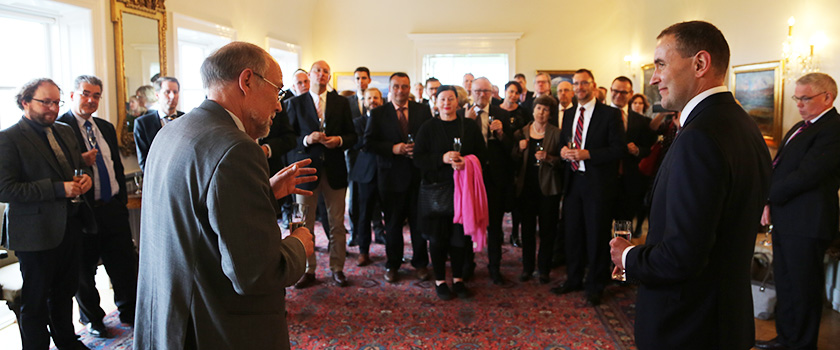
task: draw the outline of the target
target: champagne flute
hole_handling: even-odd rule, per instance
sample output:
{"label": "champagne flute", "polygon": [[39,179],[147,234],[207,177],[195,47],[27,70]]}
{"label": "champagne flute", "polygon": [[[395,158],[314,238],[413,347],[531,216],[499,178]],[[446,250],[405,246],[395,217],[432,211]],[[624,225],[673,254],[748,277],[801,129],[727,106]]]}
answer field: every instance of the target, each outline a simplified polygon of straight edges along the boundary
{"label": "champagne flute", "polygon": [[459,137],[455,137],[453,140],[453,150],[460,153],[461,151],[462,143],[461,145],[461,140]]}
{"label": "champagne flute", "polygon": [[[542,144],[542,141],[536,141],[535,145],[536,149],[537,152],[544,151],[544,148]],[[537,159],[534,165],[539,167],[541,164],[541,160],[539,159]]]}
{"label": "champagne flute", "polygon": [[86,132],[87,134],[87,139],[89,142],[91,149],[96,149],[97,147],[97,140],[94,132],[92,128],[87,128]]}
{"label": "champagne flute", "polygon": [[762,241],[762,245],[765,246],[772,246],[771,235],[773,230],[773,226],[772,224],[764,227],[764,240]]}
{"label": "champagne flute", "polygon": [[140,195],[142,194],[143,176],[144,175],[137,173],[139,174],[135,174],[134,178],[135,186],[136,184],[136,189],[135,193],[136,195]]}
{"label": "champagne flute", "polygon": [[[632,221],[626,220],[615,220],[613,224],[613,237],[616,238],[618,237],[623,238],[629,242],[631,239],[632,225]],[[613,280],[622,281],[626,281],[626,272],[622,269],[621,273],[615,273],[611,276]]]}
{"label": "champagne flute", "polygon": [[[567,143],[567,148],[571,150],[576,149],[580,148],[579,147],[578,143],[572,138],[571,137]],[[570,160],[566,159],[567,162],[573,162]]]}
{"label": "champagne flute", "polygon": [[406,144],[409,146],[412,146],[412,152],[406,155],[410,158],[413,158],[413,147],[415,142],[413,134],[409,133],[408,135],[407,133],[407,140]]}
{"label": "champagne flute", "polygon": [[495,117],[491,115],[489,116],[488,117],[488,139],[495,139],[493,131],[490,129],[490,125],[495,121]]}
{"label": "champagne flute", "polygon": [[[83,179],[84,171],[83,169],[75,169],[74,172],[73,181],[75,182],[79,182]],[[81,195],[76,195],[71,201],[71,203],[76,203],[74,204],[82,203],[83,199],[82,201]]]}

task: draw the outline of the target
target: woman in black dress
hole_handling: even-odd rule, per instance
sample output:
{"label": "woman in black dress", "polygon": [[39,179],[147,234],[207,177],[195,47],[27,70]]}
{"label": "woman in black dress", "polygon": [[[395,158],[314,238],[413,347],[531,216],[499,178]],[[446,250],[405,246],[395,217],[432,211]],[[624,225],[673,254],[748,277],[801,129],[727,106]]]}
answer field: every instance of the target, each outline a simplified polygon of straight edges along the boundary
{"label": "woman in black dress", "polygon": [[[463,157],[471,154],[481,158],[485,150],[484,138],[476,123],[466,122],[456,114],[458,107],[458,97],[454,86],[440,86],[436,95],[436,104],[440,113],[440,118],[427,121],[421,127],[415,139],[414,156],[414,163],[421,170],[423,184],[447,182],[454,186],[453,170],[462,170],[465,165]],[[452,298],[453,293],[460,298],[468,298],[469,294],[462,277],[464,260],[465,244],[466,240],[462,224],[453,224],[453,215],[434,215],[420,211],[421,220],[424,226],[422,232],[429,240],[437,294],[444,301]],[[451,291],[446,282],[446,271],[445,267],[447,256],[450,258],[453,283]],[[456,137],[460,141],[456,146]]]}
{"label": "woman in black dress", "polygon": [[551,111],[557,107],[557,102],[549,96],[540,96],[534,100],[534,121],[514,133],[515,146],[512,155],[518,171],[515,181],[516,194],[520,201],[519,205],[522,215],[522,251],[523,271],[519,281],[525,282],[531,278],[535,269],[536,229],[537,217],[539,217],[539,238],[540,236],[538,267],[540,284],[548,284],[556,231],[562,186],[563,162],[559,155],[561,145],[560,129],[547,122]]}

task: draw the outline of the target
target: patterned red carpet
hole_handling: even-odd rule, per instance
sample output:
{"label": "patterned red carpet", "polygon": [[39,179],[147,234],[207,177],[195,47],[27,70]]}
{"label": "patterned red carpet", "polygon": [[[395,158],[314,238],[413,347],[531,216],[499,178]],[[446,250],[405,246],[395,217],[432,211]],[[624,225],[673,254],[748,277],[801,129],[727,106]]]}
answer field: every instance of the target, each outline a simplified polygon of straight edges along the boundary
{"label": "patterned red carpet", "polygon": [[[474,295],[469,299],[438,300],[431,281],[421,282],[413,277],[414,270],[406,263],[400,273],[401,280],[394,285],[384,281],[384,245],[373,244],[370,251],[375,264],[356,268],[357,247],[350,247],[345,269],[349,285],[343,288],[332,285],[328,272],[327,242],[319,225],[316,229],[319,267],[317,272],[318,284],[302,290],[287,288],[287,307],[292,349],[605,349],[635,349],[633,338],[636,287],[614,285],[607,288],[602,304],[596,308],[588,306],[581,291],[558,297],[550,293],[549,288],[566,277],[563,267],[553,270],[550,285],[541,285],[535,279],[522,283],[517,280],[521,270],[520,250],[507,244],[503,247],[502,272],[509,282],[503,286],[492,285],[488,276],[486,253],[476,253],[476,276],[466,284]],[[85,332],[81,333],[82,341],[95,349],[130,349],[132,345],[130,329],[118,327],[118,320],[113,313],[106,320],[106,324],[118,334],[116,338],[104,340],[91,337]],[[406,232],[406,256],[411,256],[410,241]],[[505,233],[511,229],[506,221]]]}

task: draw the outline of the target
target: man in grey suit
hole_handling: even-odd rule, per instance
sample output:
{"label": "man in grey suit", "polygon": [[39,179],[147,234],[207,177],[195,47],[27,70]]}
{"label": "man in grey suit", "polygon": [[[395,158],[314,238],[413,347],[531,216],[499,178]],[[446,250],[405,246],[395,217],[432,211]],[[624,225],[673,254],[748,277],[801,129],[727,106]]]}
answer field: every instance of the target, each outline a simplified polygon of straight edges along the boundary
{"label": "man in grey suit", "polygon": [[1,242],[8,248],[16,251],[23,280],[19,320],[23,349],[49,349],[51,335],[58,349],[87,349],[76,337],[72,321],[72,299],[79,282],[80,245],[83,231],[93,215],[86,202],[75,203],[70,200],[87,192],[93,183],[88,175],[83,175],[80,180],[74,181],[74,170],[84,168],[81,149],[70,126],[56,121],[61,104],[59,87],[50,79],[43,78],[27,82],[16,96],[17,106],[24,111],[24,117],[16,124],[0,132],[0,202],[8,202],[5,217],[6,230]]}
{"label": "man in grey suit", "polygon": [[[313,254],[314,243],[308,230],[300,227],[284,240],[276,221],[273,201],[289,194],[312,194],[293,187],[297,184],[314,180],[315,176],[297,176],[315,173],[310,169],[302,169],[310,160],[304,160],[282,170],[270,178],[265,155],[254,140],[267,135],[273,116],[282,109],[278,97],[283,80],[280,66],[262,49],[250,43],[233,42],[212,53],[202,64],[201,75],[208,97],[199,107],[173,122],[177,127],[162,129],[152,146],[146,168],[147,184],[144,191],[141,231],[141,251],[134,339],[135,349],[194,349],[199,348],[250,349],[289,349],[289,342],[285,314],[285,288],[295,282],[304,272],[306,256]],[[169,148],[183,150],[179,152],[168,152]]]}

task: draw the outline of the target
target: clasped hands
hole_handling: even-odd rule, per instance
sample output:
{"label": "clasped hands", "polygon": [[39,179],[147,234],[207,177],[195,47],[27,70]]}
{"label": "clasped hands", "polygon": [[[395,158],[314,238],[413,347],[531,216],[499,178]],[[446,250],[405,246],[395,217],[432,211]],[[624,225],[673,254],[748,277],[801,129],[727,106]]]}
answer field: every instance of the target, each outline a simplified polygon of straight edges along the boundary
{"label": "clasped hands", "polygon": [[453,170],[460,170],[464,169],[465,165],[464,160],[460,153],[455,151],[449,151],[443,154],[443,162],[451,165]]}
{"label": "clasped hands", "polygon": [[392,146],[392,153],[396,155],[401,155],[405,156],[412,157],[413,155],[414,144],[402,143],[397,143]]}
{"label": "clasped hands", "polygon": [[81,180],[77,180],[64,182],[65,198],[71,198],[82,195],[88,191],[92,186],[92,181],[88,174],[84,174],[81,178]]}
{"label": "clasped hands", "polygon": [[315,131],[310,134],[306,136],[307,144],[312,145],[318,143],[323,144],[326,148],[331,149],[337,148],[341,142],[339,136],[328,136],[323,132],[319,131]]}
{"label": "clasped hands", "polygon": [[[545,160],[547,156],[547,152],[543,150],[544,151],[536,151],[535,154],[535,158],[540,161],[544,161]],[[527,139],[524,139],[520,140],[519,145],[520,151],[523,151],[527,149],[528,145],[528,141]]]}

